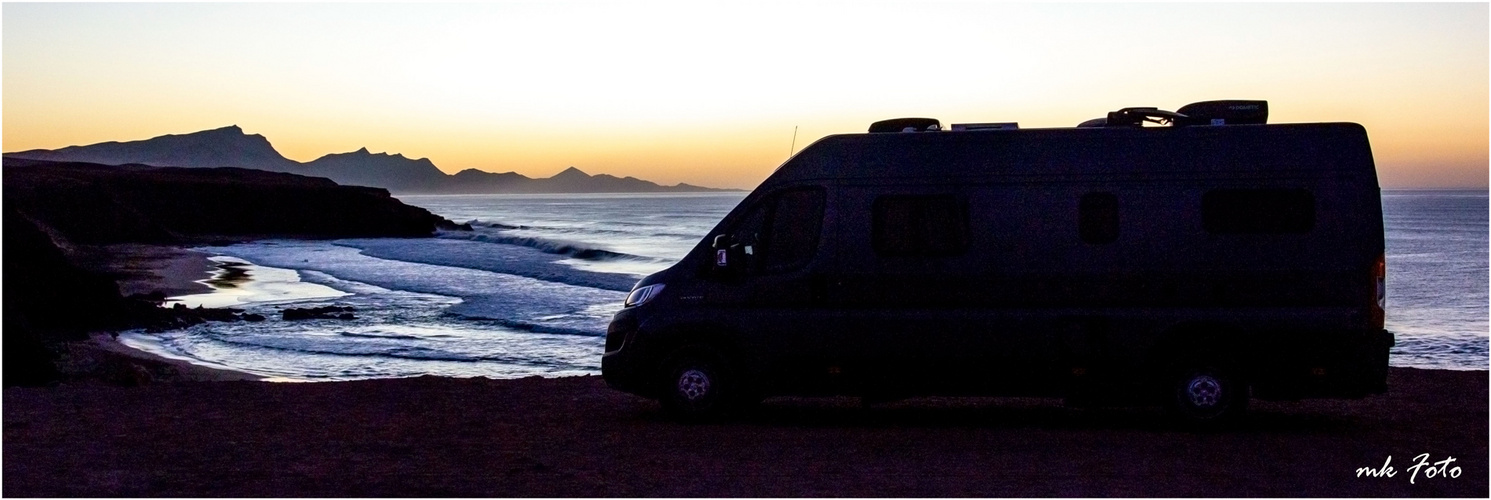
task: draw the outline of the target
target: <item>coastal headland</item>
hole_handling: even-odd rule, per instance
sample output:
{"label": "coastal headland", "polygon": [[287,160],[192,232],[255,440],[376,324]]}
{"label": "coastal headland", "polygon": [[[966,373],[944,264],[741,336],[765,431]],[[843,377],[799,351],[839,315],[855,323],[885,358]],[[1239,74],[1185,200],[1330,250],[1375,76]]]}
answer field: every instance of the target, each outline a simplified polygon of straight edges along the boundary
{"label": "coastal headland", "polygon": [[[4,159],[3,205],[4,213],[4,385],[50,384],[69,375],[59,371],[80,342],[87,342],[90,333],[144,327],[168,327],[186,322],[233,318],[229,312],[169,310],[158,307],[164,297],[187,291],[196,285],[180,277],[206,271],[212,263],[179,247],[270,238],[420,237],[432,235],[437,228],[460,229],[460,225],[394,199],[386,189],[338,185],[328,179],[237,168],[181,168],[58,162]],[[137,380],[154,369],[129,360],[105,377],[126,381]],[[146,286],[120,286],[120,282],[139,283]],[[103,366],[117,363],[81,364]]]}

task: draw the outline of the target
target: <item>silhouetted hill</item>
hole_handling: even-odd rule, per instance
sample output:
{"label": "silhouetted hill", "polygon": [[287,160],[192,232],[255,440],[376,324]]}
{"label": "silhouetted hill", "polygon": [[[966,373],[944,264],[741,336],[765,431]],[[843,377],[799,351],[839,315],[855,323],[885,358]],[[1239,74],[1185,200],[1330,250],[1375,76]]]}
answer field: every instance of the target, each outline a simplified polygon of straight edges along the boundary
{"label": "silhouetted hill", "polygon": [[573,166],[549,178],[532,180],[532,192],[563,192],[586,193],[621,192],[645,192],[696,191],[709,190],[683,184],[672,186],[665,186],[628,176],[620,178],[608,174],[590,175]]}
{"label": "silhouetted hill", "polygon": [[532,179],[514,172],[498,173],[487,172],[476,169],[467,169],[454,174],[450,183],[445,186],[444,192],[448,193],[471,194],[519,192],[517,186],[531,184]]}
{"label": "silhouetted hill", "polygon": [[725,191],[684,184],[665,186],[632,177],[620,178],[604,174],[591,176],[573,166],[550,178],[533,179],[513,172],[493,173],[468,168],[454,175],[447,175],[426,158],[410,159],[401,154],[371,153],[365,148],[353,152],[327,155],[307,163],[301,163],[282,157],[262,135],[247,135],[237,125],[223,128],[182,135],[167,135],[141,141],[111,142],[49,150],[38,149],[5,154],[6,158],[93,163],[109,165],[140,164],[154,166],[190,167],[236,167],[323,177],[344,185],[379,187],[395,192],[412,194],[546,193],[659,192]]}
{"label": "silhouetted hill", "polygon": [[95,163],[108,165],[139,164],[155,166],[210,167],[236,167],[281,172],[299,172],[302,166],[277,152],[265,137],[257,134],[247,135],[237,125],[182,135],[166,135],[145,140],[125,142],[108,142],[84,146],[71,146],[55,150],[31,150],[6,154],[5,157],[52,161]]}
{"label": "silhouetted hill", "polygon": [[403,192],[441,192],[452,180],[448,175],[441,171],[428,159],[408,159],[401,154],[371,153],[365,147],[354,152],[326,155],[305,164],[303,174],[328,178],[344,185],[373,186]]}

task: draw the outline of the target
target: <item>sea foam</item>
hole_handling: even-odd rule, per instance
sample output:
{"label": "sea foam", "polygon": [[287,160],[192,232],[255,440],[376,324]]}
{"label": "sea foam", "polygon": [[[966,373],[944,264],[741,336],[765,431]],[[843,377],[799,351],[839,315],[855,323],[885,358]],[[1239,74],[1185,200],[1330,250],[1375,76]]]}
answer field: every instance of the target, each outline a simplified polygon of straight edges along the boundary
{"label": "sea foam", "polygon": [[[390,289],[460,298],[462,303],[448,308],[447,312],[471,318],[495,320],[529,331],[603,336],[609,317],[606,310],[594,307],[600,304],[619,304],[633,279],[627,277],[599,283],[607,286],[585,286],[476,268],[482,266],[495,268],[516,267],[529,274],[546,275],[531,259],[504,260],[500,254],[469,251],[469,242],[435,239],[345,240],[333,242],[276,240],[219,247],[203,247],[202,251],[236,257],[265,266],[319,272],[336,278]],[[445,259],[458,260],[462,266],[448,266],[424,262],[419,260],[441,261]],[[409,260],[376,257],[379,253],[405,255]],[[587,281],[583,273],[570,269],[569,274],[583,276],[566,281]],[[469,257],[482,255],[493,257],[474,263]]]}

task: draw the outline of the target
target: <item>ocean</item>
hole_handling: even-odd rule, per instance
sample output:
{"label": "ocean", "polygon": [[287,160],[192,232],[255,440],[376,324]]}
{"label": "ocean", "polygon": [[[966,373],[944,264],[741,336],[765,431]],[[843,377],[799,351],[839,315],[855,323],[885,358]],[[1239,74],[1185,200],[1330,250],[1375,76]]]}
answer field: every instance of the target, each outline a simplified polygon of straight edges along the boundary
{"label": "ocean", "polygon": [[[274,240],[200,248],[221,264],[219,272],[203,279],[213,292],[172,298],[189,306],[232,307],[270,317],[264,322],[207,323],[164,333],[124,332],[120,340],[133,347],[210,366],[226,367],[280,380],[315,381],[403,377],[426,375],[505,378],[598,374],[606,326],[636,279],[675,263],[745,196],[745,192],[683,194],[495,195],[399,196],[402,200],[458,222],[470,222],[474,231],[442,231],[437,237],[412,239]],[[1387,252],[1387,328],[1398,336],[1389,362],[1394,366],[1466,370],[1488,368],[1488,208],[1486,191],[1385,191],[1383,197]],[[355,319],[279,320],[283,308],[353,306]]]}
{"label": "ocean", "polygon": [[1395,334],[1397,342],[1390,355],[1390,364],[1394,366],[1452,369],[1487,369],[1488,365],[1488,286],[1491,282],[1488,272],[1488,191],[1403,191],[1385,190],[1382,195],[1387,267],[1386,289],[1387,293],[1386,328]]}

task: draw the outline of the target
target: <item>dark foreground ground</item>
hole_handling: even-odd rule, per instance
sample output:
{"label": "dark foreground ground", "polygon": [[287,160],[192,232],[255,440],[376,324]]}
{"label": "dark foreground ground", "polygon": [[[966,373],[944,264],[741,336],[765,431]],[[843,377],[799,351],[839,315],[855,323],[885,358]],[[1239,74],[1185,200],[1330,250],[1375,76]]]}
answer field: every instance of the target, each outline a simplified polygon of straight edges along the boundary
{"label": "dark foreground ground", "polygon": [[[1206,434],[1168,429],[1158,411],[1141,409],[1072,410],[1050,400],[980,399],[917,399],[863,409],[852,399],[770,399],[758,415],[729,423],[689,426],[665,421],[655,403],[607,390],[598,378],[494,380],[433,378],[310,384],[247,382],[161,383],[133,388],[86,385],[4,390],[3,489],[4,496],[544,496],[896,496],[1330,496],[1488,496],[1487,373],[1393,369],[1390,394],[1363,400],[1256,404],[1251,419],[1237,429]],[[1453,457],[1460,476],[1426,478],[1427,466],[1410,482],[1412,458],[1424,452],[1431,462]],[[1381,467],[1390,455],[1395,477],[1356,477],[1358,467]]]}

